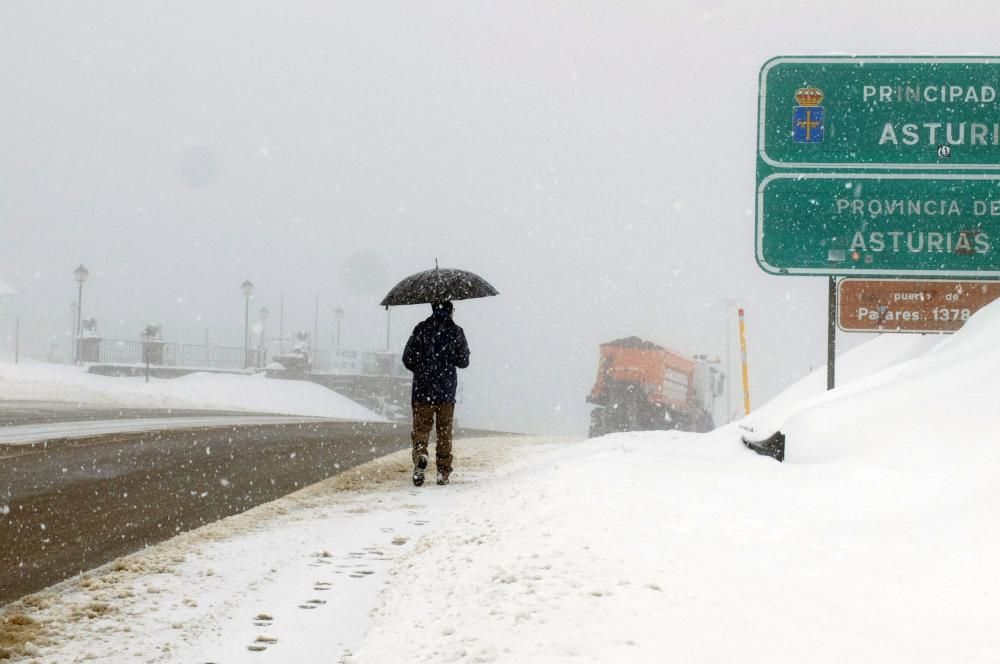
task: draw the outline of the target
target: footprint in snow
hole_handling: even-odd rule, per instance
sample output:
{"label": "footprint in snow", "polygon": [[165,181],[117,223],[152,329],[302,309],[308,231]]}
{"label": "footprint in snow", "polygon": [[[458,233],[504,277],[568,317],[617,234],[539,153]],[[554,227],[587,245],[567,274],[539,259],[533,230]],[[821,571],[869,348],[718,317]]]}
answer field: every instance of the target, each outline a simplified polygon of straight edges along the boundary
{"label": "footprint in snow", "polygon": [[327,565],[332,564],[330,559],[334,556],[329,551],[323,550],[324,551],[314,552],[311,556],[312,560],[309,564],[310,566]]}
{"label": "footprint in snow", "polygon": [[326,603],[326,600],[314,599],[310,599],[304,603],[299,605],[299,608],[304,609],[314,609],[321,605]]}
{"label": "footprint in snow", "polygon": [[327,591],[331,589],[332,583],[328,582],[320,581],[314,584],[314,590],[319,591]]}
{"label": "footprint in snow", "polygon": [[349,575],[353,578],[363,578],[366,576],[376,573],[372,570],[368,569],[357,569]]}
{"label": "footprint in snow", "polygon": [[261,652],[266,650],[268,646],[277,643],[279,639],[269,636],[259,635],[255,640],[253,644],[247,646],[247,650],[254,652]]}
{"label": "footprint in snow", "polygon": [[269,626],[273,623],[273,618],[271,615],[264,613],[259,613],[254,617],[253,624],[257,626]]}

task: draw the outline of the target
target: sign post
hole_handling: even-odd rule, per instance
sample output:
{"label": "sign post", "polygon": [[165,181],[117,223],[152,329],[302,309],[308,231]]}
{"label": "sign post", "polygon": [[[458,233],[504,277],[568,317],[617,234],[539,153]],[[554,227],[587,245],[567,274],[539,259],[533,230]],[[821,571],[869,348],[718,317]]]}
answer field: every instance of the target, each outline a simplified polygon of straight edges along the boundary
{"label": "sign post", "polygon": [[828,299],[827,352],[827,390],[832,390],[835,386],[836,330],[836,323],[835,325],[838,298],[837,285],[837,279],[831,275],[828,279]]}

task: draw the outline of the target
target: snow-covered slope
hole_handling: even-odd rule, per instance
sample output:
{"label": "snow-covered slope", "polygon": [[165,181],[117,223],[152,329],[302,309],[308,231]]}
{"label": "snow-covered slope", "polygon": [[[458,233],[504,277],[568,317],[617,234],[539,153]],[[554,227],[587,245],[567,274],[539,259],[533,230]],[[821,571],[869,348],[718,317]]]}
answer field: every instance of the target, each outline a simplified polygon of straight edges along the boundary
{"label": "snow-covered slope", "polygon": [[314,383],[303,381],[267,379],[262,375],[247,375],[198,373],[171,379],[151,378],[147,384],[142,377],[108,377],[87,373],[79,367],[38,363],[0,364],[0,400],[52,401],[140,408],[164,408],[230,410],[375,421],[386,421],[382,417],[348,398]]}
{"label": "snow-covered slope", "polygon": [[837,359],[838,388],[825,392],[825,368],[817,370],[740,424],[761,434],[779,429],[786,434],[786,463],[827,461],[847,457],[858,459],[869,456],[928,455],[933,458],[969,450],[974,454],[988,454],[1000,433],[1000,428],[984,425],[1000,416],[1000,351],[995,340],[1000,338],[1000,301],[978,312],[961,330],[952,336],[882,335]]}

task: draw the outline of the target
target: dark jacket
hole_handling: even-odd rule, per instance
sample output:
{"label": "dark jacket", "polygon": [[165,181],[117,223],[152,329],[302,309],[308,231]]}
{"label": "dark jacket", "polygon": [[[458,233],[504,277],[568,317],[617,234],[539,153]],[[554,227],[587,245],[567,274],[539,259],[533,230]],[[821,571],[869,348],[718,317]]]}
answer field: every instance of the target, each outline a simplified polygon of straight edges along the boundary
{"label": "dark jacket", "polygon": [[412,402],[433,403],[455,403],[457,384],[457,368],[468,368],[470,352],[463,330],[449,316],[436,313],[415,327],[405,347],[402,360],[405,367],[413,373]]}

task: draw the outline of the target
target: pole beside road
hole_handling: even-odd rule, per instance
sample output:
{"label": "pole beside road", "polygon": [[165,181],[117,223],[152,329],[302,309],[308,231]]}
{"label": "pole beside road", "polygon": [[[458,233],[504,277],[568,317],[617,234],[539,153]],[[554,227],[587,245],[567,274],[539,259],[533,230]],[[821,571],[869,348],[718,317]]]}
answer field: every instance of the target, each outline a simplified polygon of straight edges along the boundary
{"label": "pole beside road", "polygon": [[835,386],[836,331],[837,303],[837,279],[831,275],[828,279],[828,310],[827,333],[827,390],[832,390]]}
{"label": "pole beside road", "polygon": [[79,349],[80,339],[82,332],[82,293],[83,285],[89,275],[89,271],[82,263],[73,271],[74,277],[78,284],[78,293],[76,315],[77,319],[76,321],[75,334],[73,356],[75,365],[79,360]]}
{"label": "pole beside road", "polygon": [[241,285],[241,289],[245,297],[245,317],[244,315],[245,325],[244,352],[244,369],[249,368],[249,301],[254,289],[253,283],[247,278]]}
{"label": "pole beside road", "polygon": [[750,401],[748,373],[747,348],[746,340],[744,311],[741,307],[738,311],[741,358],[744,405],[744,411],[745,415],[749,415],[751,410]]}

